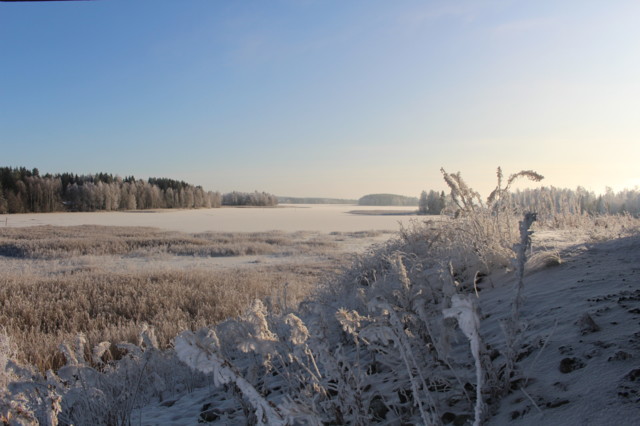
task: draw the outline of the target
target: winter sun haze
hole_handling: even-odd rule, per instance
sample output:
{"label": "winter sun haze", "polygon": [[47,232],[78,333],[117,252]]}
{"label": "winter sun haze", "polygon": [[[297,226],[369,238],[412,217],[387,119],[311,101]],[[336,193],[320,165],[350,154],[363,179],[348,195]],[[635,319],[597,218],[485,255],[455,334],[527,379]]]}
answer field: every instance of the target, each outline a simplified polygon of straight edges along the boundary
{"label": "winter sun haze", "polygon": [[638,51],[640,3],[633,1],[600,2],[432,1],[333,1],[293,0],[232,2],[147,0],[104,0],[55,2],[0,2],[0,111],[0,145],[3,165],[37,167],[43,172],[110,173],[140,177],[163,176],[202,185],[207,191],[265,190],[278,195],[356,198],[369,193],[396,193],[416,196],[425,188],[444,189],[438,169],[461,170],[483,195],[493,186],[492,176],[496,164],[512,170],[533,169],[546,176],[544,184],[571,188],[581,185],[600,194],[607,185],[616,190],[640,184],[636,159],[640,157],[640,127],[636,125],[640,99],[640,55]]}

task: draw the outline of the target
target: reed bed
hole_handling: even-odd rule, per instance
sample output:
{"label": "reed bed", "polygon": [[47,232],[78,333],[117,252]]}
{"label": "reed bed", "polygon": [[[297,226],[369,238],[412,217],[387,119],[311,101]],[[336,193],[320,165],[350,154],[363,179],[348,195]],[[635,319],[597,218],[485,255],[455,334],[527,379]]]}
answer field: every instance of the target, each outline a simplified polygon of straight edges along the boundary
{"label": "reed bed", "polygon": [[320,254],[336,248],[335,238],[322,234],[307,232],[286,233],[279,231],[252,233],[219,233],[213,232],[190,234],[140,227],[117,227],[84,225],[71,227],[42,226],[19,228],[0,228],[0,255],[5,257],[50,259],[67,258],[89,255],[131,255],[144,256],[148,254],[166,253],[172,255],[208,257],[277,254],[294,251],[301,254]]}
{"label": "reed bed", "polygon": [[[239,314],[255,299],[267,300],[276,311],[283,306],[295,306],[312,292],[319,280],[345,263],[345,257],[338,254],[338,246],[345,240],[370,237],[370,233],[329,235],[308,232],[222,233],[187,234],[147,228],[88,226],[65,227],[0,228],[0,264],[5,272],[0,277],[0,325],[17,345],[18,359],[36,366],[42,371],[59,368],[65,361],[57,347],[62,343],[83,332],[91,346],[103,341],[136,343],[142,325],[147,324],[155,328],[160,347],[168,347],[172,338],[181,331],[211,325]],[[226,267],[204,267],[208,257],[230,256],[267,255],[281,259],[278,263],[256,260],[249,264]],[[194,260],[200,259],[195,267],[190,267]]]}

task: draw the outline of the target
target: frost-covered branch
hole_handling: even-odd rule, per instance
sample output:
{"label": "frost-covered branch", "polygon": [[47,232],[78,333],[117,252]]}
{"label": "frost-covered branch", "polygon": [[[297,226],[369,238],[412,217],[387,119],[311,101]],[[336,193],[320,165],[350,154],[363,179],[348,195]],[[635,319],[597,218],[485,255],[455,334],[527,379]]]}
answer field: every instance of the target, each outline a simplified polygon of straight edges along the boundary
{"label": "frost-covered branch", "polygon": [[245,379],[238,374],[230,363],[219,355],[218,349],[219,341],[214,330],[202,331],[197,334],[189,331],[182,332],[175,340],[175,349],[179,359],[191,367],[204,373],[212,373],[215,385],[220,386],[224,384],[233,383],[247,400],[254,408],[258,424],[277,426],[285,423],[277,408],[268,401]]}
{"label": "frost-covered branch", "polygon": [[470,342],[471,351],[475,361],[476,373],[476,394],[475,417],[474,426],[480,425],[484,414],[484,403],[482,397],[482,389],[484,385],[484,375],[480,356],[481,338],[479,333],[480,321],[474,301],[469,295],[464,296],[457,294],[451,298],[452,307],[443,310],[443,314],[445,318],[455,318],[460,328]]}

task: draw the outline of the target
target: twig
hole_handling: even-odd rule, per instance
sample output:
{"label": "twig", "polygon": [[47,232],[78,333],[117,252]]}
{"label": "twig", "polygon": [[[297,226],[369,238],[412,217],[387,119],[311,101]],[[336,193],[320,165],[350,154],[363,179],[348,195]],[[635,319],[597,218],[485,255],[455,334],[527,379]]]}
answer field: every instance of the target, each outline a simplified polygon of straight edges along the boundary
{"label": "twig", "polygon": [[521,387],[520,389],[524,394],[532,403],[541,415],[543,413],[539,406],[537,404],[527,392]]}
{"label": "twig", "polygon": [[[529,372],[531,371],[542,353],[546,347],[548,343],[555,331],[558,323],[558,321],[556,318],[553,328],[545,340],[540,350],[534,359],[529,367]],[[528,375],[525,375],[525,380],[524,385],[525,387],[528,383],[529,378]]]}
{"label": "twig", "polygon": [[476,297],[479,298],[479,294],[477,286],[479,271],[476,271],[473,282],[474,289]]}

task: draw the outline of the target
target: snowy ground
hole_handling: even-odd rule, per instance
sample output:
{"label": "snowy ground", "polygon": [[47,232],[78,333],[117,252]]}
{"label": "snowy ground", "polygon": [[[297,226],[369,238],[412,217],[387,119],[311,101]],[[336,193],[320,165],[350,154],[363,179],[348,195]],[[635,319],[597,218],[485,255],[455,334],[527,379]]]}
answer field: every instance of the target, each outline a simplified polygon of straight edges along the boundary
{"label": "snowy ground", "polygon": [[[584,243],[575,235],[551,232],[538,235],[534,245],[558,247],[562,261],[560,265],[542,266],[528,273],[525,279],[525,299],[521,317],[527,326],[521,340],[527,343],[520,357],[524,375],[528,379],[503,400],[498,410],[489,421],[490,425],[520,424],[527,425],[638,425],[640,417],[640,237],[630,237],[599,243]],[[163,424],[188,425],[197,423],[203,410],[209,406],[224,407],[229,401],[224,400],[224,395],[212,387],[195,390],[181,397],[148,406],[134,413],[133,424],[158,425]],[[503,338],[499,320],[509,315],[513,276],[502,273],[492,276],[480,293],[481,333],[487,344]]]}
{"label": "snowy ground", "polygon": [[[525,374],[531,378],[525,392],[519,390],[504,400],[500,412],[488,424],[565,425],[637,425],[640,421],[640,237],[635,236],[596,244],[578,244],[566,248],[562,254],[563,264],[530,273],[525,280],[525,301],[522,314],[528,326],[524,340],[538,341],[544,346],[532,347],[523,364]],[[483,314],[490,317],[483,325],[485,336],[496,335],[501,332],[495,321],[505,314],[503,301],[507,299],[508,286],[503,286],[504,279],[496,281],[496,289],[483,292],[481,299]],[[587,319],[587,315],[593,320],[594,325]]]}
{"label": "snowy ground", "polygon": [[208,270],[214,272],[223,268],[232,268],[274,265],[307,265],[356,254],[361,254],[373,246],[383,243],[395,235],[391,230],[367,234],[335,234],[329,235],[318,232],[307,232],[295,234],[291,239],[295,241],[306,239],[315,239],[332,244],[332,248],[319,255],[300,253],[285,246],[282,250],[288,250],[286,254],[270,254],[223,256],[195,256],[173,255],[163,252],[144,252],[134,255],[79,255],[63,259],[29,259],[0,256],[0,268],[7,273],[25,273],[45,275],[59,274],[71,271],[94,269],[136,272],[158,272],[172,270]]}
{"label": "snowy ground", "polygon": [[[65,226],[84,225],[125,226],[149,226],[167,230],[172,230],[192,233],[209,231],[222,232],[257,232],[279,230],[287,232],[304,231],[331,232],[349,232],[375,230],[384,230],[397,231],[400,223],[407,224],[415,215],[365,215],[348,213],[353,210],[364,211],[373,211],[382,209],[377,207],[346,205],[281,205],[273,208],[226,208],[183,210],[153,210],[114,212],[38,213],[0,216],[0,226],[18,227],[44,225]],[[384,207],[384,211],[406,211],[408,207]]]}

